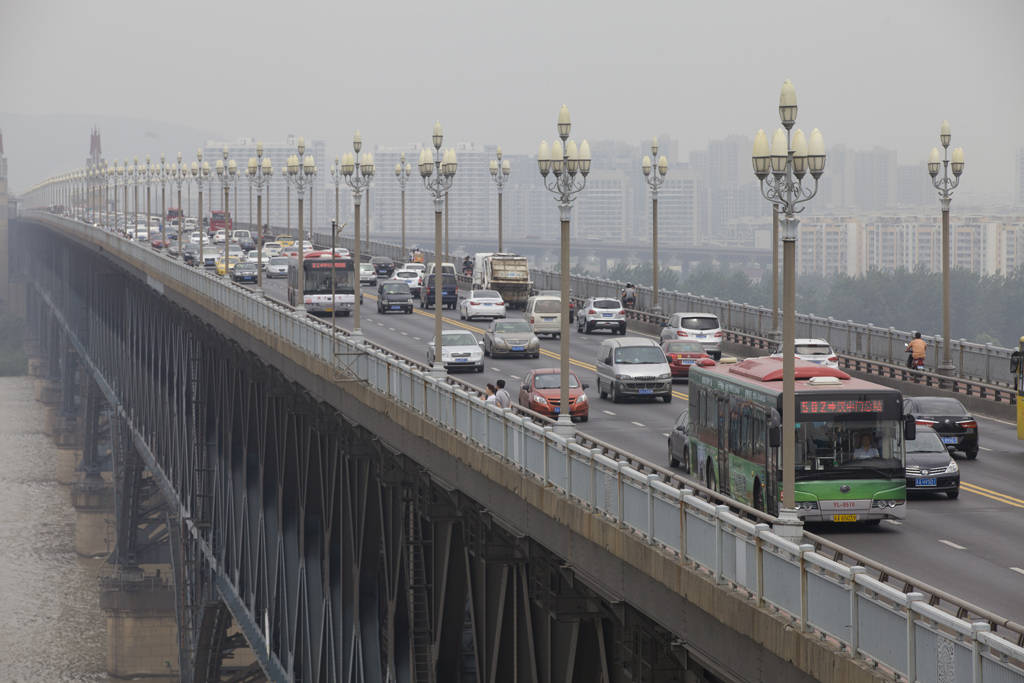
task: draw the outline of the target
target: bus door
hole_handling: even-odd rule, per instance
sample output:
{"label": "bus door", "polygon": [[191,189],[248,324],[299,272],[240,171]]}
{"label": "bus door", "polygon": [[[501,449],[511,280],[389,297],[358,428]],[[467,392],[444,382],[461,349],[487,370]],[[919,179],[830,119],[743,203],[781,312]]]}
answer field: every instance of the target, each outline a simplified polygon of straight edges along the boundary
{"label": "bus door", "polygon": [[765,453],[765,511],[773,515],[778,515],[779,499],[779,483],[781,448],[781,418],[777,411],[773,409],[764,419],[764,425],[766,430],[765,439],[766,448]]}
{"label": "bus door", "polygon": [[718,446],[717,450],[716,475],[713,471],[715,490],[728,493],[728,459],[729,437],[729,398],[718,397],[717,402],[718,419],[717,430]]}

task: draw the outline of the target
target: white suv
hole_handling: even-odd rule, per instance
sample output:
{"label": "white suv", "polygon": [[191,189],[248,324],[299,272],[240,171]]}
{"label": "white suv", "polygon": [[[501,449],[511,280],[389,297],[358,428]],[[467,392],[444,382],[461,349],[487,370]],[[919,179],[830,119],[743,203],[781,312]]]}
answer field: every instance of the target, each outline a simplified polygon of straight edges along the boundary
{"label": "white suv", "polygon": [[[799,338],[794,340],[795,350],[795,358],[807,362],[813,363],[832,368],[839,368],[838,357],[825,339]],[[771,357],[781,358],[783,354],[781,346]]]}
{"label": "white suv", "polygon": [[625,312],[620,301],[612,298],[597,297],[586,299],[576,316],[577,331],[589,334],[596,329],[608,329],[613,333],[625,335],[627,326],[625,318]]}
{"label": "white suv", "polygon": [[723,335],[719,320],[716,315],[710,313],[690,312],[679,312],[671,315],[660,332],[661,341],[670,341],[683,340],[700,342],[705,352],[717,361],[721,359],[721,343]]}

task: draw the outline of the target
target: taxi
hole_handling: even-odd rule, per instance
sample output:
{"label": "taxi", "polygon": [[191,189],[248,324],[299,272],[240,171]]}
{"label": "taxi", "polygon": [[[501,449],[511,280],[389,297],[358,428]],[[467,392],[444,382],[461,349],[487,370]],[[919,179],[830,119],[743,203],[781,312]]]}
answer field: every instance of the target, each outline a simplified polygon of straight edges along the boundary
{"label": "taxi", "polygon": [[294,246],[296,243],[296,238],[286,234],[282,234],[277,236],[274,241],[278,243],[281,247],[285,247]]}
{"label": "taxi", "polygon": [[226,275],[228,270],[233,270],[236,264],[240,262],[241,259],[237,257],[228,257],[226,268],[223,257],[216,259],[216,271],[218,275]]}

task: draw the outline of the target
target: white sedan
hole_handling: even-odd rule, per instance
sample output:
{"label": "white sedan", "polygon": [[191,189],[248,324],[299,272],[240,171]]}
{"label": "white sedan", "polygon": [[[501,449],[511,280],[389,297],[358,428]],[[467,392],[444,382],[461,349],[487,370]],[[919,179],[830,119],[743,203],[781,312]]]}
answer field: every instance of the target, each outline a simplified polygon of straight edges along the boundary
{"label": "white sedan", "polygon": [[263,251],[261,260],[260,256],[261,256],[257,248],[246,252],[246,261],[255,264],[259,263],[265,269],[272,256],[266,252],[268,251]]}
{"label": "white sedan", "polygon": [[493,290],[470,290],[459,302],[460,319],[471,320],[475,318],[488,318],[493,319],[506,317],[506,306],[500,294]]}
{"label": "white sedan", "polygon": [[[446,370],[459,369],[472,369],[482,374],[484,368],[483,351],[481,347],[481,343],[471,332],[459,330],[443,330],[442,335],[441,362]],[[432,365],[435,361],[435,344],[433,339],[428,343],[427,354],[427,362]]]}
{"label": "white sedan", "polygon": [[[823,339],[803,338],[794,339],[795,359],[832,368],[839,368],[839,357],[833,350],[828,341]],[[770,355],[777,358],[782,358],[783,354],[781,348]]]}

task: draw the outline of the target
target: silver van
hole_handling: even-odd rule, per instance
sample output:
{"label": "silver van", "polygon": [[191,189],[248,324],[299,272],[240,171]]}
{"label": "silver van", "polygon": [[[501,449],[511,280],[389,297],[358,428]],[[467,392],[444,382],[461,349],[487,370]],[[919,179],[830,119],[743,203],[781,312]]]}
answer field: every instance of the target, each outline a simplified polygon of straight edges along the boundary
{"label": "silver van", "polygon": [[535,334],[539,336],[545,334],[559,338],[561,330],[561,301],[559,297],[540,295],[531,297],[527,300],[524,317],[531,325]]}
{"label": "silver van", "polygon": [[625,397],[660,397],[666,404],[672,401],[672,384],[671,371],[667,359],[656,340],[640,337],[626,337],[607,340],[601,344],[596,362],[597,390],[602,398],[610,398],[614,403]]}

